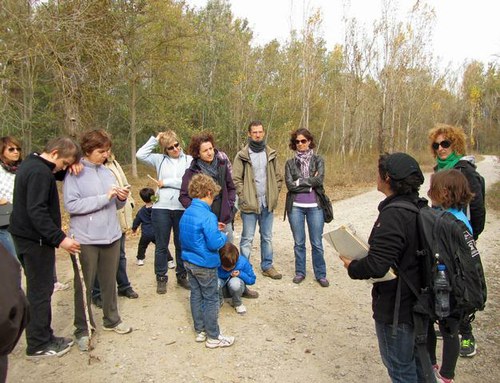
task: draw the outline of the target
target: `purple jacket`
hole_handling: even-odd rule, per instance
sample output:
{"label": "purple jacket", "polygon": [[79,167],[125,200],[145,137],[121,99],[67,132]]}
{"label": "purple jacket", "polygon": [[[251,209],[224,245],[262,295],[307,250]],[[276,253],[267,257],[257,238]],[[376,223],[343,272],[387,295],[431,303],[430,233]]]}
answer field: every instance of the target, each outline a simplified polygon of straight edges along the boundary
{"label": "purple jacket", "polygon": [[[212,206],[212,210],[217,217],[219,222],[228,223],[232,221],[233,217],[233,212],[236,196],[236,189],[233,182],[229,160],[223,152],[216,151],[216,155],[219,161],[218,175],[216,181],[219,186],[221,186],[221,198],[220,209],[214,208],[219,205],[215,201]],[[191,179],[195,174],[202,173],[202,171],[198,165],[199,160],[193,159],[192,163],[183,176],[182,181],[179,200],[185,209],[191,205],[191,199],[188,194],[188,186]]]}

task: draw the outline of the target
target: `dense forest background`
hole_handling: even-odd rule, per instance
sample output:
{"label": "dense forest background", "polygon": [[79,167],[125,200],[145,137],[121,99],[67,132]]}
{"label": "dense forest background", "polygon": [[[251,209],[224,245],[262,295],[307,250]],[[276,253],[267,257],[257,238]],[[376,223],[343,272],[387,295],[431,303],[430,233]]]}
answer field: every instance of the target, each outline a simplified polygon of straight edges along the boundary
{"label": "dense forest background", "polygon": [[252,46],[252,32],[246,20],[235,18],[227,0],[210,0],[203,9],[193,9],[180,0],[1,0],[0,5],[0,135],[10,134],[22,139],[25,151],[41,148],[48,138],[63,134],[74,136],[87,129],[104,128],[113,133],[113,149],[122,163],[131,164],[132,175],[138,174],[134,151],[152,135],[166,128],[174,129],[186,143],[194,132],[207,129],[214,133],[218,145],[232,157],[246,139],[246,126],[251,119],[263,120],[271,146],[286,151],[290,131],[299,127],[309,128],[317,138],[320,152],[329,158],[351,163],[384,151],[422,152],[427,150],[427,130],[439,122],[462,126],[470,137],[469,149],[480,152],[498,152],[500,145],[500,69],[497,63],[466,62],[459,72],[438,67],[431,45],[435,14],[425,1],[416,1],[403,20],[395,18],[394,2],[387,0],[380,18],[369,28],[361,27],[355,18],[345,18],[345,39],[342,45],[327,47],[322,35],[322,17],[319,10],[310,14],[303,30],[293,30],[285,43],[271,42],[264,46]]}

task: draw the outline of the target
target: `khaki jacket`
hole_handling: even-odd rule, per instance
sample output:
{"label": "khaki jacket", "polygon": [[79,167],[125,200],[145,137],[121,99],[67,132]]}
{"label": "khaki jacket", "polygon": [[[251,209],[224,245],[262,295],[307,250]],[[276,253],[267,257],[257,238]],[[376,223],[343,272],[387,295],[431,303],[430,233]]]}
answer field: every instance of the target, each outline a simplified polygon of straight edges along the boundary
{"label": "khaki jacket", "polygon": [[[131,191],[123,209],[117,210],[117,214],[122,232],[126,232],[127,230],[132,228],[133,220],[133,209],[135,201],[134,200]],[[125,174],[122,168],[113,155],[111,155],[105,165],[108,169],[112,172],[116,179],[116,186],[123,187],[129,184]]]}
{"label": "khaki jacket", "polygon": [[[248,144],[242,150],[237,153],[233,163],[233,181],[236,188],[236,192],[238,196],[238,206],[241,211],[245,213],[253,213],[260,214],[260,207],[258,201],[253,169],[250,158]],[[279,193],[281,189],[283,181],[282,175],[277,164],[277,152],[266,145],[267,163],[267,174],[266,197],[268,209],[271,213],[277,206]]]}

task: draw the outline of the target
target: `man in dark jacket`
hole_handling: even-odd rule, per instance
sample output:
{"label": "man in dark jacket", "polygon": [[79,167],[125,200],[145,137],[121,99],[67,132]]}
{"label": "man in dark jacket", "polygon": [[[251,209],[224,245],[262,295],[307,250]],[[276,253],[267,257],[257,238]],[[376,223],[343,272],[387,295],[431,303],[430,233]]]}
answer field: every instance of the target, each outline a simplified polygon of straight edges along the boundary
{"label": "man in dark jacket", "polygon": [[56,180],[63,180],[67,168],[80,158],[79,146],[70,138],[57,138],[48,142],[41,154],[33,153],[25,159],[17,172],[14,187],[14,201],[9,230],[13,237],[19,259],[25,272],[27,285],[27,296],[30,306],[30,321],[26,329],[27,348],[25,353],[32,358],[63,356],[73,343],[72,339],[53,336],[51,325],[51,298],[53,290],[53,284],[55,260],[55,247],[61,247],[71,253],[79,251],[80,245],[61,230],[61,218]]}
{"label": "man in dark jacket", "polygon": [[[378,278],[384,276],[391,268],[404,271],[416,288],[420,289],[420,280],[419,263],[416,257],[418,246],[416,213],[399,207],[385,208],[397,201],[408,201],[417,204],[419,188],[425,179],[417,162],[407,154],[395,153],[390,155],[383,155],[379,158],[377,188],[387,198],[379,204],[380,213],[374,225],[369,238],[370,249],[367,256],[359,260],[350,260],[342,255],[340,256],[351,278],[358,279]],[[372,291],[372,306],[381,357],[393,382],[409,383],[421,381],[422,371],[415,351],[413,319],[412,311],[416,298],[405,282],[400,284],[401,292],[399,309],[396,314],[397,328],[393,329],[398,281],[397,277],[389,281],[374,283]]]}
{"label": "man in dark jacket", "polygon": [[21,288],[21,275],[19,262],[0,244],[0,342],[0,383],[4,383],[6,380],[8,360],[8,354],[12,352],[18,341],[25,327],[28,320],[28,303],[24,294]]}

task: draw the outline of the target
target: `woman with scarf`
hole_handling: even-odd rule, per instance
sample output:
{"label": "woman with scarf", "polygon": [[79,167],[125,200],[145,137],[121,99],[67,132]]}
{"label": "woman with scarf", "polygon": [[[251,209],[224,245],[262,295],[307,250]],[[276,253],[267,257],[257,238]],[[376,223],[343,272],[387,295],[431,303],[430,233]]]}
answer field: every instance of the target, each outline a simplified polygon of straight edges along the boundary
{"label": "woman with scarf", "polygon": [[211,176],[217,184],[221,187],[221,191],[212,203],[211,208],[212,212],[217,216],[220,228],[228,235],[228,242],[233,242],[233,229],[232,224],[236,195],[236,191],[232,177],[230,161],[225,153],[216,149],[212,134],[207,132],[203,132],[196,135],[192,136],[189,146],[188,151],[193,158],[191,165],[186,171],[182,179],[179,200],[185,209],[192,203],[188,193],[188,186],[191,179],[195,174],[202,173]]}
{"label": "woman with scarf", "polygon": [[[485,222],[484,184],[482,182],[482,178],[476,170],[475,160],[474,156],[465,156],[466,142],[466,137],[463,129],[444,124],[437,124],[429,133],[429,141],[432,153],[435,158],[437,163],[434,169],[437,172],[447,169],[455,169],[459,171],[466,177],[471,191],[474,195],[468,205],[463,207],[463,210],[470,222],[473,237],[476,241],[484,228]],[[472,332],[472,324],[467,320],[461,322],[459,331],[461,335],[460,356],[465,357],[473,357],[476,353],[476,346],[475,339]]]}
{"label": "woman with scarf", "polygon": [[312,249],[312,261],[315,278],[322,287],[329,287],[329,282],[326,277],[326,267],[322,239],[324,220],[323,210],[319,203],[318,193],[324,193],[323,183],[324,177],[324,161],[322,157],[314,153],[315,144],[313,135],[306,129],[300,128],[291,134],[289,146],[295,152],[295,156],[287,161],[285,167],[285,179],[288,192],[286,198],[285,213],[288,217],[294,240],[295,266],[295,276],[292,281],[297,284],[301,283],[306,277],[306,245],[305,222],[307,221],[309,236]]}
{"label": "woman with scarf", "polygon": [[10,215],[12,208],[14,186],[15,174],[22,160],[22,151],[20,142],[15,138],[11,136],[0,137],[0,225],[0,242],[10,254],[16,257],[16,252],[12,238],[8,230]]}

